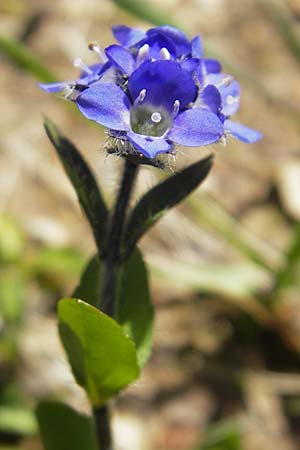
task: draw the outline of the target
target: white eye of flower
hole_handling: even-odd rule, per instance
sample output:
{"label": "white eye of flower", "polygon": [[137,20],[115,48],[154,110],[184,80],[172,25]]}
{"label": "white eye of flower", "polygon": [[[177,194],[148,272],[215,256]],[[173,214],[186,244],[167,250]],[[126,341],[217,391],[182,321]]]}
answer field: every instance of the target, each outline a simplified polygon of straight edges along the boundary
{"label": "white eye of flower", "polygon": [[144,104],[135,104],[131,110],[130,117],[130,121],[132,130],[137,133],[143,135],[148,136],[159,137],[164,135],[171,126],[173,121],[173,117],[163,108],[160,107],[158,108],[152,105],[143,103]]}

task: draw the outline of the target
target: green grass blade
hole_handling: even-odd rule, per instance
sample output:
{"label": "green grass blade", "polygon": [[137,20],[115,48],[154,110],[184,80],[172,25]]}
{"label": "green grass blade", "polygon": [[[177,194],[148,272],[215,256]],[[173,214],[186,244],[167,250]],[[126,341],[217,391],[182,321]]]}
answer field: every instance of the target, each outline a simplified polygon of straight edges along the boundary
{"label": "green grass blade", "polygon": [[0,36],[0,53],[4,54],[13,64],[32,75],[37,79],[42,82],[53,82],[57,80],[57,79],[46,66],[42,64],[36,56],[29,50],[27,46],[23,44],[19,41],[15,39],[4,36]]}

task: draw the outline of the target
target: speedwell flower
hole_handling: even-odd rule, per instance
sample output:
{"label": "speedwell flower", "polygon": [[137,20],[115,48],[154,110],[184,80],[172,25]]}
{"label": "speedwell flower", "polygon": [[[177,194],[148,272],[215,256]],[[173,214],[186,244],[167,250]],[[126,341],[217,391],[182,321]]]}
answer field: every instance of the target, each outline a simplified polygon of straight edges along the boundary
{"label": "speedwell flower", "polygon": [[174,152],[175,144],[190,146],[201,146],[210,144],[231,135],[247,143],[254,142],[261,138],[261,133],[231,121],[231,116],[238,111],[240,100],[240,87],[237,81],[230,75],[222,73],[221,64],[216,60],[204,58],[201,39],[198,35],[191,40],[181,31],[167,25],[153,28],[145,32],[120,25],[113,27],[113,33],[118,43],[109,46],[102,52],[97,44],[90,44],[89,48],[100,56],[101,62],[88,67],[79,59],[75,64],[83,70],[77,80],[46,84],[40,84],[41,88],[51,93],[64,90],[68,99],[75,101],[83,115],[107,128],[110,136],[116,139],[116,144],[124,144],[125,153],[137,152],[152,160],[157,154]]}
{"label": "speedwell flower", "polygon": [[129,140],[133,147],[149,158],[153,158],[160,153],[172,152],[174,148],[174,143],[189,146],[198,146],[207,145],[217,141],[223,136],[224,132],[223,124],[216,114],[204,107],[197,107],[193,105],[197,97],[198,90],[195,82],[191,74],[183,69],[179,64],[173,61],[146,61],[135,70],[129,78],[125,88],[109,83],[96,83],[79,95],[76,100],[79,109],[87,118],[93,120],[110,129],[112,135]]}

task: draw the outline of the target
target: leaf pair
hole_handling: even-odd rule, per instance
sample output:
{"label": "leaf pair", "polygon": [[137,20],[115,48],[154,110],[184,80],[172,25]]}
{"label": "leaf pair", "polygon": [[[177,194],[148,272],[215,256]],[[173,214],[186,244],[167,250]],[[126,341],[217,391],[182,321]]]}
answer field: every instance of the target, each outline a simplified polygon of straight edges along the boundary
{"label": "leaf pair", "polygon": [[[165,180],[153,188],[145,195],[141,199],[137,204],[129,216],[125,229],[122,247],[123,256],[128,257],[133,250],[136,244],[143,235],[169,209],[176,205],[191,193],[205,178],[211,169],[213,158],[209,157],[191,165]],[[77,194],[81,206],[87,217],[92,229],[99,253],[103,251],[104,241],[108,219],[108,211],[94,176],[89,167],[74,145],[60,133],[54,124],[46,119],[45,126],[48,137],[54,146],[68,176]]]}

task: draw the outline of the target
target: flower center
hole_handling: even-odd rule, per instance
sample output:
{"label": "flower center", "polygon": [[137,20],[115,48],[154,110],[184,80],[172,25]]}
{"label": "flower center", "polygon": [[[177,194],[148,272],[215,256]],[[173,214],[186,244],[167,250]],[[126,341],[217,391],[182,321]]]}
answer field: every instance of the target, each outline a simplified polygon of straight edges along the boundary
{"label": "flower center", "polygon": [[132,107],[130,115],[131,127],[135,133],[148,136],[159,137],[165,134],[165,133],[170,127],[172,123],[172,118],[167,111],[160,107],[156,107],[152,105],[143,104]]}

